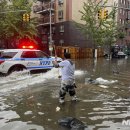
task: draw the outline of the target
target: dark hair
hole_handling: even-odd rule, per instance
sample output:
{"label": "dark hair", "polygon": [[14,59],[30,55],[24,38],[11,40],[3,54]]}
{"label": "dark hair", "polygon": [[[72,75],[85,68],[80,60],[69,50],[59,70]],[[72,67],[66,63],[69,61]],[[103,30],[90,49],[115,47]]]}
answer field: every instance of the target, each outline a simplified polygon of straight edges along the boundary
{"label": "dark hair", "polygon": [[64,53],[64,57],[67,59],[70,59],[71,57],[70,53]]}

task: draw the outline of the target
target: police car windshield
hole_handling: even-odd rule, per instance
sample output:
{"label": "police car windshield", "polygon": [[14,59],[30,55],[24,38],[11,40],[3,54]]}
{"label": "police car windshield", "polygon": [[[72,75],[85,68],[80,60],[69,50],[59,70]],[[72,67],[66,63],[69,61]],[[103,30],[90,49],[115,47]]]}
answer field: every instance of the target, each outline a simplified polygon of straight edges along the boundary
{"label": "police car windshield", "polygon": [[1,52],[0,58],[13,58],[17,53],[18,52]]}
{"label": "police car windshield", "polygon": [[37,57],[41,58],[48,57],[49,57],[49,55],[41,51],[37,51],[36,53]]}

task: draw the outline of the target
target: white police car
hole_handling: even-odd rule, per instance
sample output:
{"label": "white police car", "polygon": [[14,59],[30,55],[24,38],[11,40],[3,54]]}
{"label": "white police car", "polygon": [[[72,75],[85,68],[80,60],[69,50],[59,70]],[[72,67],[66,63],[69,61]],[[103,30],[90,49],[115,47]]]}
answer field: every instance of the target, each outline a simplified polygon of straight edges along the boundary
{"label": "white police car", "polygon": [[[0,50],[0,73],[9,74],[15,71],[21,71],[25,69],[30,70],[28,71],[35,70],[48,70],[53,68],[53,63],[51,62],[55,60],[55,57],[51,57],[49,56],[45,53],[39,50],[23,49],[3,49],[5,50]],[[57,60],[58,62],[62,61],[62,59],[58,57]]]}

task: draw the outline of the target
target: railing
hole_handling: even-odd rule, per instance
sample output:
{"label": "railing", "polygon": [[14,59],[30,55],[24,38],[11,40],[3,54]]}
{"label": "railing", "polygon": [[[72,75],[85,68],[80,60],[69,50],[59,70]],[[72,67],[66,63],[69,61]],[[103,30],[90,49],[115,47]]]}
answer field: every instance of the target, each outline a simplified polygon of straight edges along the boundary
{"label": "railing", "polygon": [[[44,3],[40,5],[37,5],[33,6],[33,12],[36,13],[40,11],[43,11],[50,10],[50,3]],[[52,9],[54,9],[54,3],[52,3]]]}
{"label": "railing", "polygon": [[[46,24],[50,24],[50,18],[49,17],[45,17],[43,18],[39,18],[38,20],[39,24],[43,24],[42,25]],[[54,16],[52,16],[51,20],[52,24],[54,24],[55,20]]]}

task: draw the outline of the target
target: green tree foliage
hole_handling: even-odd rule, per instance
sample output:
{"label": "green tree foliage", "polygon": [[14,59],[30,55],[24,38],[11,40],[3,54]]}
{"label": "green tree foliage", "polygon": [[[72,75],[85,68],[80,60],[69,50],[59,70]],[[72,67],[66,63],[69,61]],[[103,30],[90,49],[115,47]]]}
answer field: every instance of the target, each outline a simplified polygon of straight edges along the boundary
{"label": "green tree foliage", "polygon": [[85,23],[83,26],[79,25],[81,29],[85,34],[87,38],[91,39],[94,48],[99,45],[101,46],[105,45],[105,44],[110,46],[116,42],[116,37],[119,30],[118,25],[116,19],[117,8],[113,7],[111,7],[111,11],[108,12],[108,17],[106,18],[105,19],[103,15],[101,18],[98,18],[98,12],[101,10],[108,9],[106,8],[107,4],[107,0],[103,2],[102,0],[97,3],[95,0],[87,0],[84,4],[83,9],[84,10],[79,12],[82,14],[81,20]]}
{"label": "green tree foliage", "polygon": [[30,14],[31,12],[32,3],[29,3],[28,0],[11,0],[11,2],[10,2],[6,0],[1,0],[0,3],[0,39],[9,39],[13,37],[18,38],[27,37],[31,39],[37,33],[36,26],[36,19],[34,18],[29,20],[31,21],[28,22],[23,22],[23,13],[27,13]]}

